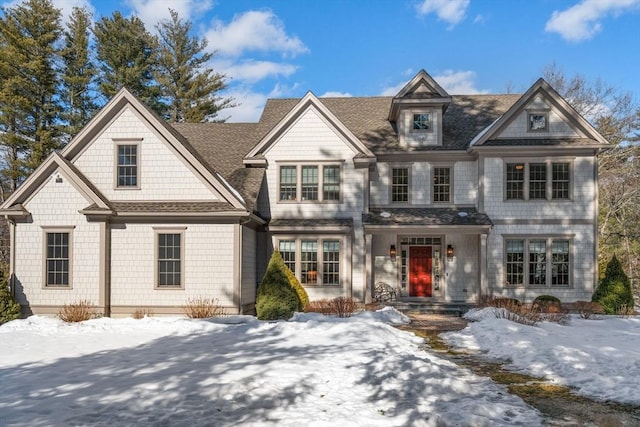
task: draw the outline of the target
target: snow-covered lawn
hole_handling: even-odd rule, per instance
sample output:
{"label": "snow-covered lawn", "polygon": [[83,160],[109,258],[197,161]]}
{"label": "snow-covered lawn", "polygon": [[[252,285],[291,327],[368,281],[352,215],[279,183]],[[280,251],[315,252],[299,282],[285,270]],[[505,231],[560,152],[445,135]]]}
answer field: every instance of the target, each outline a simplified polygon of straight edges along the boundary
{"label": "snow-covered lawn", "polygon": [[541,425],[539,413],[489,380],[475,375],[420,348],[421,340],[388,324],[407,320],[393,309],[375,313],[364,313],[349,319],[334,319],[316,315],[297,315],[292,321],[267,323],[248,317],[231,317],[206,321],[175,318],[117,319],[103,318],[76,324],[65,324],[56,319],[37,317],[11,322],[0,327],[0,426],[98,425],[103,426],[222,426],[239,425],[342,426],[459,425],[486,426]]}
{"label": "snow-covered lawn", "polygon": [[640,316],[621,318],[614,316],[600,316],[595,320],[588,320],[573,316],[568,326],[563,326],[555,323],[543,322],[536,327],[527,326],[496,318],[492,308],[467,312],[467,318],[476,320],[463,330],[440,335],[450,346],[481,351],[490,358],[508,361],[513,369],[533,375],[547,378],[556,383],[575,387],[580,394],[599,400],[608,400],[640,406]]}

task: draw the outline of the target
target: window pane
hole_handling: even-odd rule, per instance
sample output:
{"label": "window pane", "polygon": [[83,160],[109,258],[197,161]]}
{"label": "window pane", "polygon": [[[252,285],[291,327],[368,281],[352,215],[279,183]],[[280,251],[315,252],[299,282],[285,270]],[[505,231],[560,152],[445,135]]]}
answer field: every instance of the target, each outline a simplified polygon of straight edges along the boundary
{"label": "window pane", "polygon": [[137,186],[137,145],[118,145],[118,164],[117,170],[118,176],[117,183],[117,187]]}
{"label": "window pane", "polygon": [[297,166],[280,166],[280,200],[296,200],[297,194]]}
{"label": "window pane", "polygon": [[340,278],[339,270],[340,262],[339,250],[340,246],[340,241],[323,241],[323,278],[322,283],[326,285],[329,284],[339,284]]}
{"label": "window pane", "polygon": [[295,249],[296,249],[294,240],[279,241],[279,251],[283,259],[285,264],[291,271],[295,273]]}
{"label": "window pane", "polygon": [[158,235],[158,286],[181,286],[181,234],[177,233],[163,233]]}
{"label": "window pane", "polygon": [[569,240],[554,240],[552,243],[552,286],[569,286]]}
{"label": "window pane", "polygon": [[506,200],[524,200],[524,170],[525,168],[523,163],[518,163],[516,164],[507,164],[506,191]]}
{"label": "window pane", "polygon": [[427,113],[423,113],[421,114],[414,114],[413,117],[413,129],[416,130],[426,130],[430,129],[430,115]]}
{"label": "window pane", "polygon": [[318,257],[317,248],[317,241],[305,240],[301,240],[301,283],[308,284],[317,284],[318,265],[317,264]]}
{"label": "window pane", "polygon": [[510,286],[523,285],[524,283],[524,249],[525,245],[523,240],[506,240],[506,285]]}
{"label": "window pane", "polygon": [[402,202],[400,203],[408,202],[409,186],[409,177],[407,168],[392,168],[392,202]]}
{"label": "window pane", "polygon": [[323,200],[328,200],[335,201],[340,199],[340,166],[324,166],[323,171]]}
{"label": "window pane", "polygon": [[569,199],[570,178],[569,169],[569,163],[552,163],[552,199]]}
{"label": "window pane", "polygon": [[64,233],[57,232],[55,233],[47,233],[46,236],[47,245],[46,252],[47,255],[45,260],[46,270],[45,274],[46,280],[45,286],[69,286],[69,233],[63,232]]}
{"label": "window pane", "polygon": [[540,163],[533,163],[529,165],[529,199],[546,199],[546,164]]}
{"label": "window pane", "polygon": [[434,170],[434,187],[433,185],[434,202],[450,202],[450,189],[451,185],[450,178],[450,168],[445,168],[436,167]]}
{"label": "window pane", "polygon": [[318,166],[302,166],[302,200],[309,200],[313,201],[318,200]]}
{"label": "window pane", "polygon": [[529,243],[529,285],[546,285],[546,273],[547,269],[546,254],[546,241],[542,240],[531,240]]}

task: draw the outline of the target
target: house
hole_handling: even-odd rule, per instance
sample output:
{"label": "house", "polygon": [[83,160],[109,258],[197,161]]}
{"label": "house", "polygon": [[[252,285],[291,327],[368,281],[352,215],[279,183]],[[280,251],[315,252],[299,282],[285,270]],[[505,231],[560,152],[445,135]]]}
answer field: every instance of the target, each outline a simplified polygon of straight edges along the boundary
{"label": "house", "polygon": [[597,279],[597,153],[609,143],[541,78],[522,95],[450,95],[430,76],[422,70],[393,97],[318,98],[310,92],[300,99],[269,99],[258,123],[167,124],[123,88],[61,152],[52,154],[0,208],[11,227],[11,288],[26,313],[56,313],[62,305],[87,299],[107,315],[124,316],[144,306],[157,314],[179,314],[187,299],[200,296],[215,298],[231,313],[253,313],[257,286],[273,249],[277,249],[313,299],[350,296],[362,302],[372,301],[374,285],[382,282],[395,290],[400,299],[430,302],[474,302],[484,294],[529,300],[546,293],[567,301],[590,299]]}

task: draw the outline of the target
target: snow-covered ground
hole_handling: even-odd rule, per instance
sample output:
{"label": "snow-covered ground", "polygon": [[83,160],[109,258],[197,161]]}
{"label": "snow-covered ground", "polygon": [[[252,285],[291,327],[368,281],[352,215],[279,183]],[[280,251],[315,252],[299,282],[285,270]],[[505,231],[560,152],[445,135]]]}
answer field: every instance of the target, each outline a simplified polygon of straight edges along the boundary
{"label": "snow-covered ground", "polygon": [[440,334],[448,344],[455,347],[480,351],[490,358],[504,360],[515,370],[549,379],[556,383],[575,387],[580,394],[599,400],[608,400],[640,406],[640,316],[621,318],[614,316],[599,316],[594,320],[588,320],[573,316],[567,326],[542,321],[537,327],[527,326],[496,317],[492,308],[481,309],[468,312],[466,317],[475,321],[462,331]]}
{"label": "snow-covered ground", "polygon": [[231,317],[206,321],[177,318],[116,319],[104,318],[76,324],[65,324],[54,318],[37,317],[11,322],[0,327],[0,426],[157,426],[233,425],[278,426],[434,426],[449,425],[472,426],[534,426],[542,424],[539,413],[508,393],[504,388],[421,349],[421,340],[388,324],[407,320],[393,309],[375,313],[364,313],[349,319],[337,319],[314,315],[298,315],[288,322],[262,322],[250,317]]}

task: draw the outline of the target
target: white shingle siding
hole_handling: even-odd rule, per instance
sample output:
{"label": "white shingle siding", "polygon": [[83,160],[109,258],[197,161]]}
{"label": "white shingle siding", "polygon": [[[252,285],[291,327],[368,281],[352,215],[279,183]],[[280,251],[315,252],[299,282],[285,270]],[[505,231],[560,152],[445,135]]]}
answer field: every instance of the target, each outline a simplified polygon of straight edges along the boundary
{"label": "white shingle siding", "polygon": [[[268,165],[266,176],[269,192],[269,204],[272,217],[277,218],[331,218],[338,217],[347,218],[362,212],[363,208],[363,181],[364,171],[354,169],[353,158],[356,153],[319,116],[315,109],[311,108],[304,113],[267,151],[265,155]],[[279,203],[279,192],[278,183],[279,163],[284,161],[295,162],[307,162],[311,164],[323,162],[338,162],[341,166],[341,179],[342,203]]]}
{"label": "white shingle siding", "polygon": [[459,301],[472,302],[479,292],[478,279],[479,274],[478,255],[479,239],[477,235],[446,235],[446,241],[447,245],[451,244],[455,249],[455,255],[452,259],[446,258],[446,252],[443,253],[444,280],[444,300],[449,301]]}
{"label": "white shingle siding", "polygon": [[[56,182],[55,172],[24,206],[32,215],[32,223],[18,223],[16,227],[15,270],[18,291],[17,296],[20,303],[34,306],[45,305],[62,305],[87,300],[94,304],[98,305],[99,257],[99,224],[86,222],[85,216],[77,212],[90,204],[64,177],[60,183]],[[43,288],[44,248],[44,232],[42,227],[56,227],[54,226],[74,227],[72,233],[72,289]]]}
{"label": "white shingle siding", "polygon": [[[521,201],[517,200],[505,200],[504,187],[505,165],[510,159],[494,158],[485,158],[484,169],[485,173],[484,206],[486,213],[493,219],[517,218],[526,219],[554,219],[563,220],[570,219],[595,220],[594,216],[596,200],[595,195],[596,182],[594,176],[594,165],[595,159],[591,157],[577,157],[570,161],[572,165],[571,200],[558,200],[554,201],[540,200]],[[535,162],[537,158],[531,158],[529,162]],[[560,158],[557,162],[564,162]]]}
{"label": "white shingle siding", "polygon": [[[130,108],[126,108],[85,150],[73,163],[109,200],[125,201],[130,200],[215,200],[215,196],[205,185],[179,158],[167,143],[160,141],[156,135]],[[116,144],[127,144],[127,141],[115,142],[117,138],[131,138],[134,144],[136,139],[143,139],[139,143],[138,176],[140,189],[115,189],[115,178]]]}
{"label": "white shingle siding", "polygon": [[[590,300],[594,290],[595,260],[593,236],[594,230],[593,225],[495,225],[492,230],[487,241],[488,249],[487,253],[488,275],[488,283],[491,291],[496,295],[528,300],[532,300],[535,296],[543,294],[553,295],[564,301]],[[570,255],[572,264],[571,277],[572,284],[571,288],[553,287],[530,287],[512,288],[504,286],[505,281],[504,260],[504,236],[539,236],[543,238],[550,236],[567,237],[571,239]]]}
{"label": "white shingle siding", "polygon": [[186,227],[184,234],[184,260],[183,264],[185,283],[183,289],[155,289],[155,227],[166,227],[166,224],[127,224],[123,227],[114,226],[112,232],[112,257],[111,261],[112,271],[112,305],[137,306],[181,306],[191,297],[204,296],[210,298],[217,298],[222,306],[233,306],[234,261],[233,256],[234,233],[232,224],[209,225],[205,224],[170,224],[171,229]]}
{"label": "white shingle siding", "polygon": [[[432,146],[441,145],[441,134],[442,112],[438,109],[421,108],[414,110],[406,110],[401,113],[400,120],[401,125],[399,135],[399,145],[403,147],[409,147]],[[426,113],[430,114],[431,120],[431,130],[427,131],[413,131],[413,114]]]}
{"label": "white shingle siding", "polygon": [[472,161],[468,162],[456,162],[454,168],[453,174],[454,192],[454,202],[457,204],[475,205],[477,203],[478,185],[478,169],[476,161]]}

